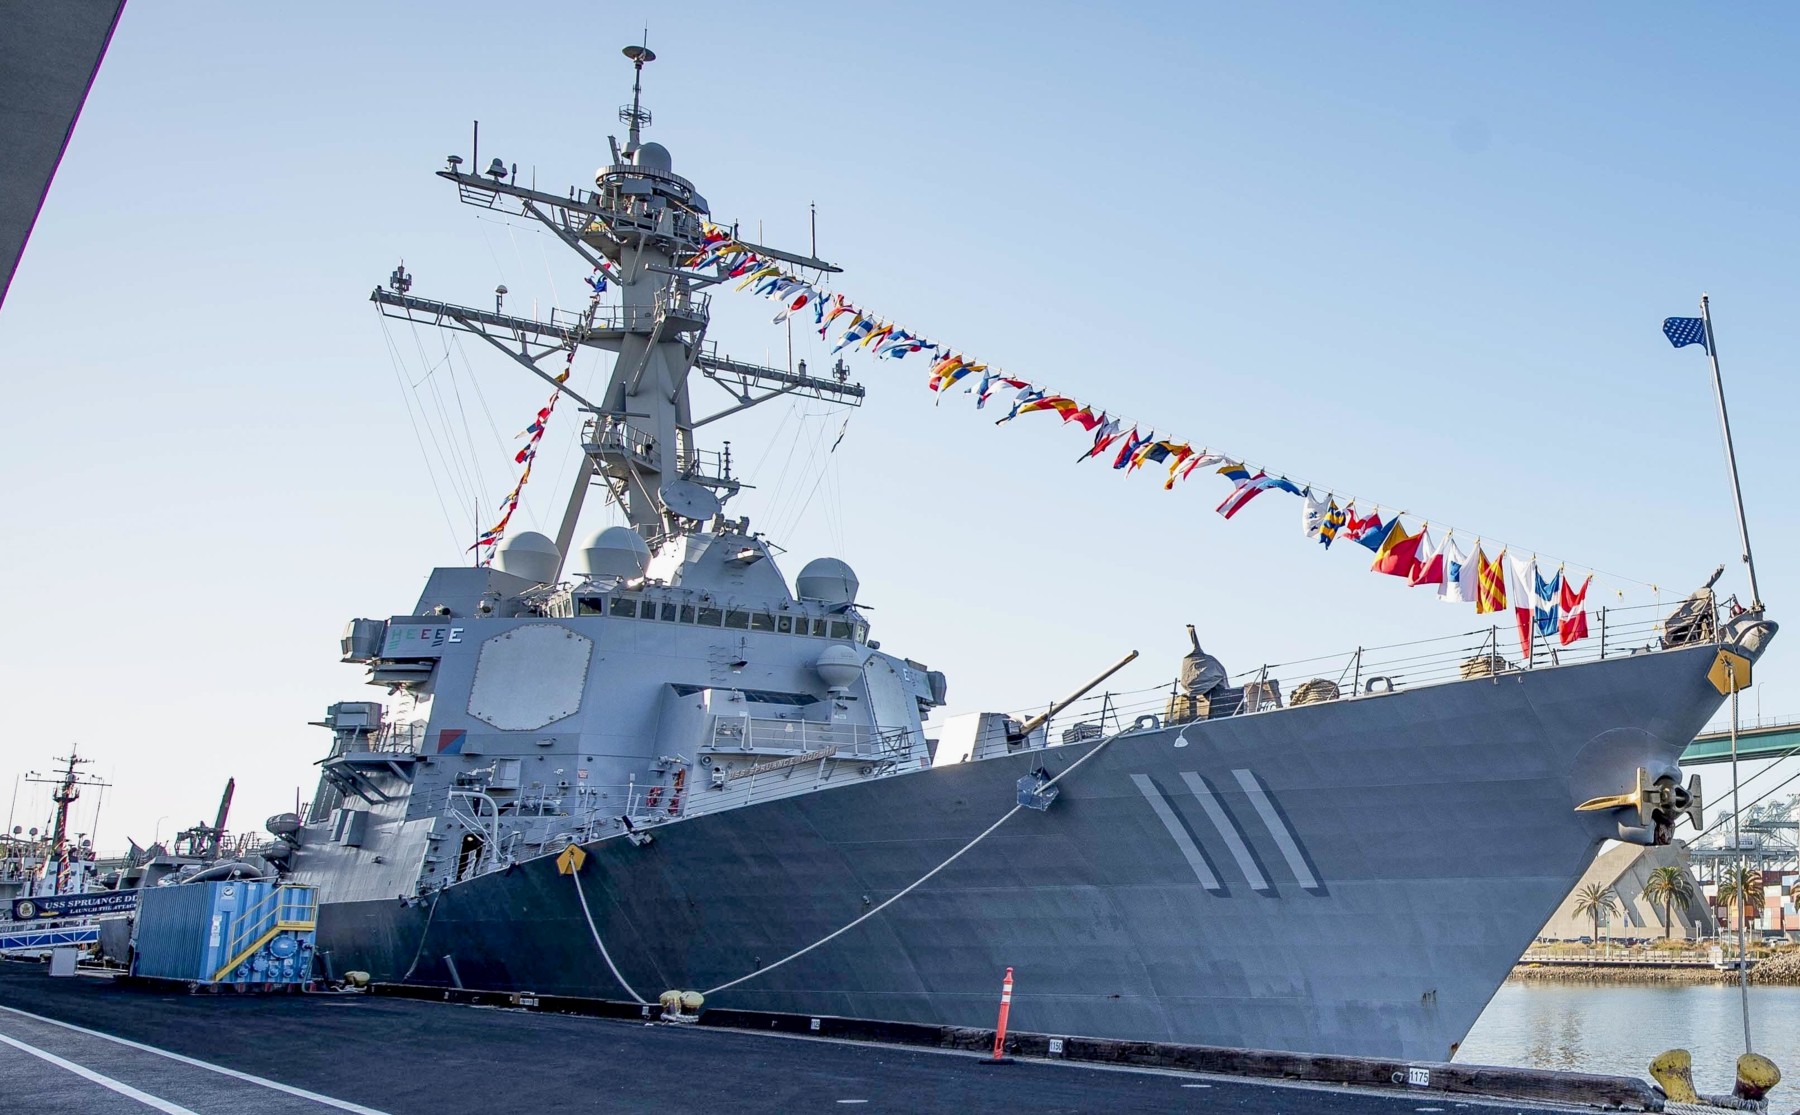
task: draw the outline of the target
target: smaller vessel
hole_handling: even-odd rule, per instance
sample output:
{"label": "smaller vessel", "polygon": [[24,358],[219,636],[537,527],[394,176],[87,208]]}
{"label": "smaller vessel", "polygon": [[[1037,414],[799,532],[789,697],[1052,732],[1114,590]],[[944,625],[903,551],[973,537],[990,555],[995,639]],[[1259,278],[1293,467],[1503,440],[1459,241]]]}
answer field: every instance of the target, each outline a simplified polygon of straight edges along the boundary
{"label": "smaller vessel", "polygon": [[109,784],[80,771],[88,762],[71,749],[70,755],[56,758],[63,768],[52,778],[27,779],[51,784],[54,810],[44,828],[16,826],[0,840],[0,955],[40,956],[59,948],[97,949],[103,957],[121,961],[128,956],[129,916],[137,910],[140,889],[168,883],[273,876],[274,866],[251,852],[252,836],[231,838],[224,828],[236,782],[229,779],[212,825],[202,822],[178,833],[168,844],[154,842],[146,849],[132,842],[128,855],[109,861],[98,856],[91,834],[75,831],[71,811],[84,790],[104,790]]}
{"label": "smaller vessel", "polygon": [[52,910],[78,907],[82,897],[103,889],[99,884],[100,870],[90,835],[71,831],[70,808],[86,788],[104,788],[107,784],[79,770],[92,760],[82,759],[72,746],[69,755],[56,758],[64,767],[54,778],[27,777],[26,781],[51,783],[54,810],[44,829],[16,825],[0,841],[0,900],[4,900],[4,918],[32,921]]}

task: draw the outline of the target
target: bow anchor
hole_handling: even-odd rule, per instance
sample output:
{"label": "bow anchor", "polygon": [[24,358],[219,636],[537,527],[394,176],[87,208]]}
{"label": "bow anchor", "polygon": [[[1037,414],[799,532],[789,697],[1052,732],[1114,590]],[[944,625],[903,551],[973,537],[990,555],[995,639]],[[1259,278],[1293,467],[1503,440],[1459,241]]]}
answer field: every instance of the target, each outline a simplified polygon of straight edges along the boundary
{"label": "bow anchor", "polygon": [[1671,831],[1681,816],[1686,815],[1697,830],[1703,829],[1703,801],[1700,777],[1696,775],[1690,777],[1684,789],[1673,776],[1665,775],[1653,780],[1644,768],[1638,767],[1636,773],[1634,789],[1625,793],[1592,798],[1575,807],[1576,812],[1591,812],[1630,808],[1637,813],[1638,827],[1656,826],[1657,844],[1667,843]]}

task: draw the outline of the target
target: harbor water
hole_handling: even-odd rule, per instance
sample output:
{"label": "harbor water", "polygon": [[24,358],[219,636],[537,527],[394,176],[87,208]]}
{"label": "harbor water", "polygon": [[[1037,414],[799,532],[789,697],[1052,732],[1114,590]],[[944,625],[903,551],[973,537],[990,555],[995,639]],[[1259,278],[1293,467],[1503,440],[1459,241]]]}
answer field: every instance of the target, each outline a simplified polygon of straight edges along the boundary
{"label": "harbor water", "polygon": [[[1648,1079],[1648,1061],[1661,1050],[1680,1046],[1692,1051],[1695,1083],[1700,1092],[1729,1092],[1736,1058],[1743,1052],[1743,1031],[1738,988],[1724,985],[1603,986],[1509,981],[1500,988],[1455,1057],[1458,1063],[1504,1065],[1627,1075]],[[1771,1095],[1770,1111],[1786,1113],[1800,1106],[1800,986],[1751,986],[1749,1000],[1753,1049],[1775,1061],[1785,1078]]]}

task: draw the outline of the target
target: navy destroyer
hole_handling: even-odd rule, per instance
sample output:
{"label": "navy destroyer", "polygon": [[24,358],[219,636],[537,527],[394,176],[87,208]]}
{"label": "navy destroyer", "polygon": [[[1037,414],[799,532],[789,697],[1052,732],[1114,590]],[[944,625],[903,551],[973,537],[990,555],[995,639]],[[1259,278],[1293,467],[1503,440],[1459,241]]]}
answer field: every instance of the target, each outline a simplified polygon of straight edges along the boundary
{"label": "navy destroyer", "polygon": [[[647,1001],[671,989],[701,992],[709,1005],[974,1026],[990,1024],[999,973],[1017,969],[1012,1025],[1035,1032],[1429,1059],[1449,1058],[1526,945],[1608,839],[1660,844],[1701,805],[1677,758],[1774,634],[1759,604],[1736,610],[1701,590],[1673,616],[1614,610],[1583,645],[1513,663],[1495,632],[1284,667],[1233,673],[1194,642],[1174,686],[1143,708],[1107,701],[1060,732],[1046,718],[975,712],[926,729],[948,683],[927,665],[878,646],[846,563],[820,556],[786,578],[771,543],[729,507],[742,488],[726,457],[699,446],[702,428],[773,397],[860,403],[864,391],[840,368],[822,376],[728,359],[707,335],[718,269],[690,266],[704,248],[710,206],[661,144],[643,139],[642,47],[629,48],[639,79],[595,186],[561,195],[522,185],[504,162],[450,161],[438,174],[467,204],[543,226],[618,292],[578,313],[530,317],[416,297],[404,265],[372,297],[385,315],[474,335],[549,384],[571,353],[592,347],[615,355],[603,395],[561,390],[583,413],[583,459],[556,536],[512,534],[491,565],[435,568],[410,611],[349,623],[341,651],[384,696],[331,705],[321,783],[305,814],[275,817],[263,855],[292,880],[320,888],[320,955],[334,973],[361,969],[376,979]],[[578,541],[584,500],[597,489],[626,520]],[[752,245],[758,254],[822,276],[837,269],[809,255]],[[689,391],[710,381],[727,395],[710,414]]]}

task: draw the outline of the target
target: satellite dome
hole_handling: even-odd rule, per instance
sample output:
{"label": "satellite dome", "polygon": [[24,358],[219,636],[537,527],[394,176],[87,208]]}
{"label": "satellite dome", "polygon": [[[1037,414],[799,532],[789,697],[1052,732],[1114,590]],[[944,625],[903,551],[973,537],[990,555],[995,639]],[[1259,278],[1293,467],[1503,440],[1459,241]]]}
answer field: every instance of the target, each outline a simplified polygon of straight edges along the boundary
{"label": "satellite dome", "polygon": [[554,542],[542,533],[527,531],[511,537],[501,546],[496,556],[496,563],[502,571],[541,584],[555,580],[561,561],[561,555]]}
{"label": "satellite dome", "polygon": [[839,643],[828,647],[816,661],[814,668],[832,690],[845,690],[861,676],[862,668],[861,658],[851,646]]}
{"label": "satellite dome", "polygon": [[645,541],[631,527],[613,526],[601,530],[589,539],[582,551],[589,576],[611,576],[631,579],[643,576],[652,556]]}
{"label": "satellite dome", "polygon": [[816,558],[806,564],[795,579],[795,592],[799,599],[816,602],[832,607],[854,604],[860,583],[850,566],[838,558]]}
{"label": "satellite dome", "polygon": [[672,158],[667,148],[657,142],[646,142],[639,147],[636,154],[636,165],[640,168],[665,173],[672,173]]}

